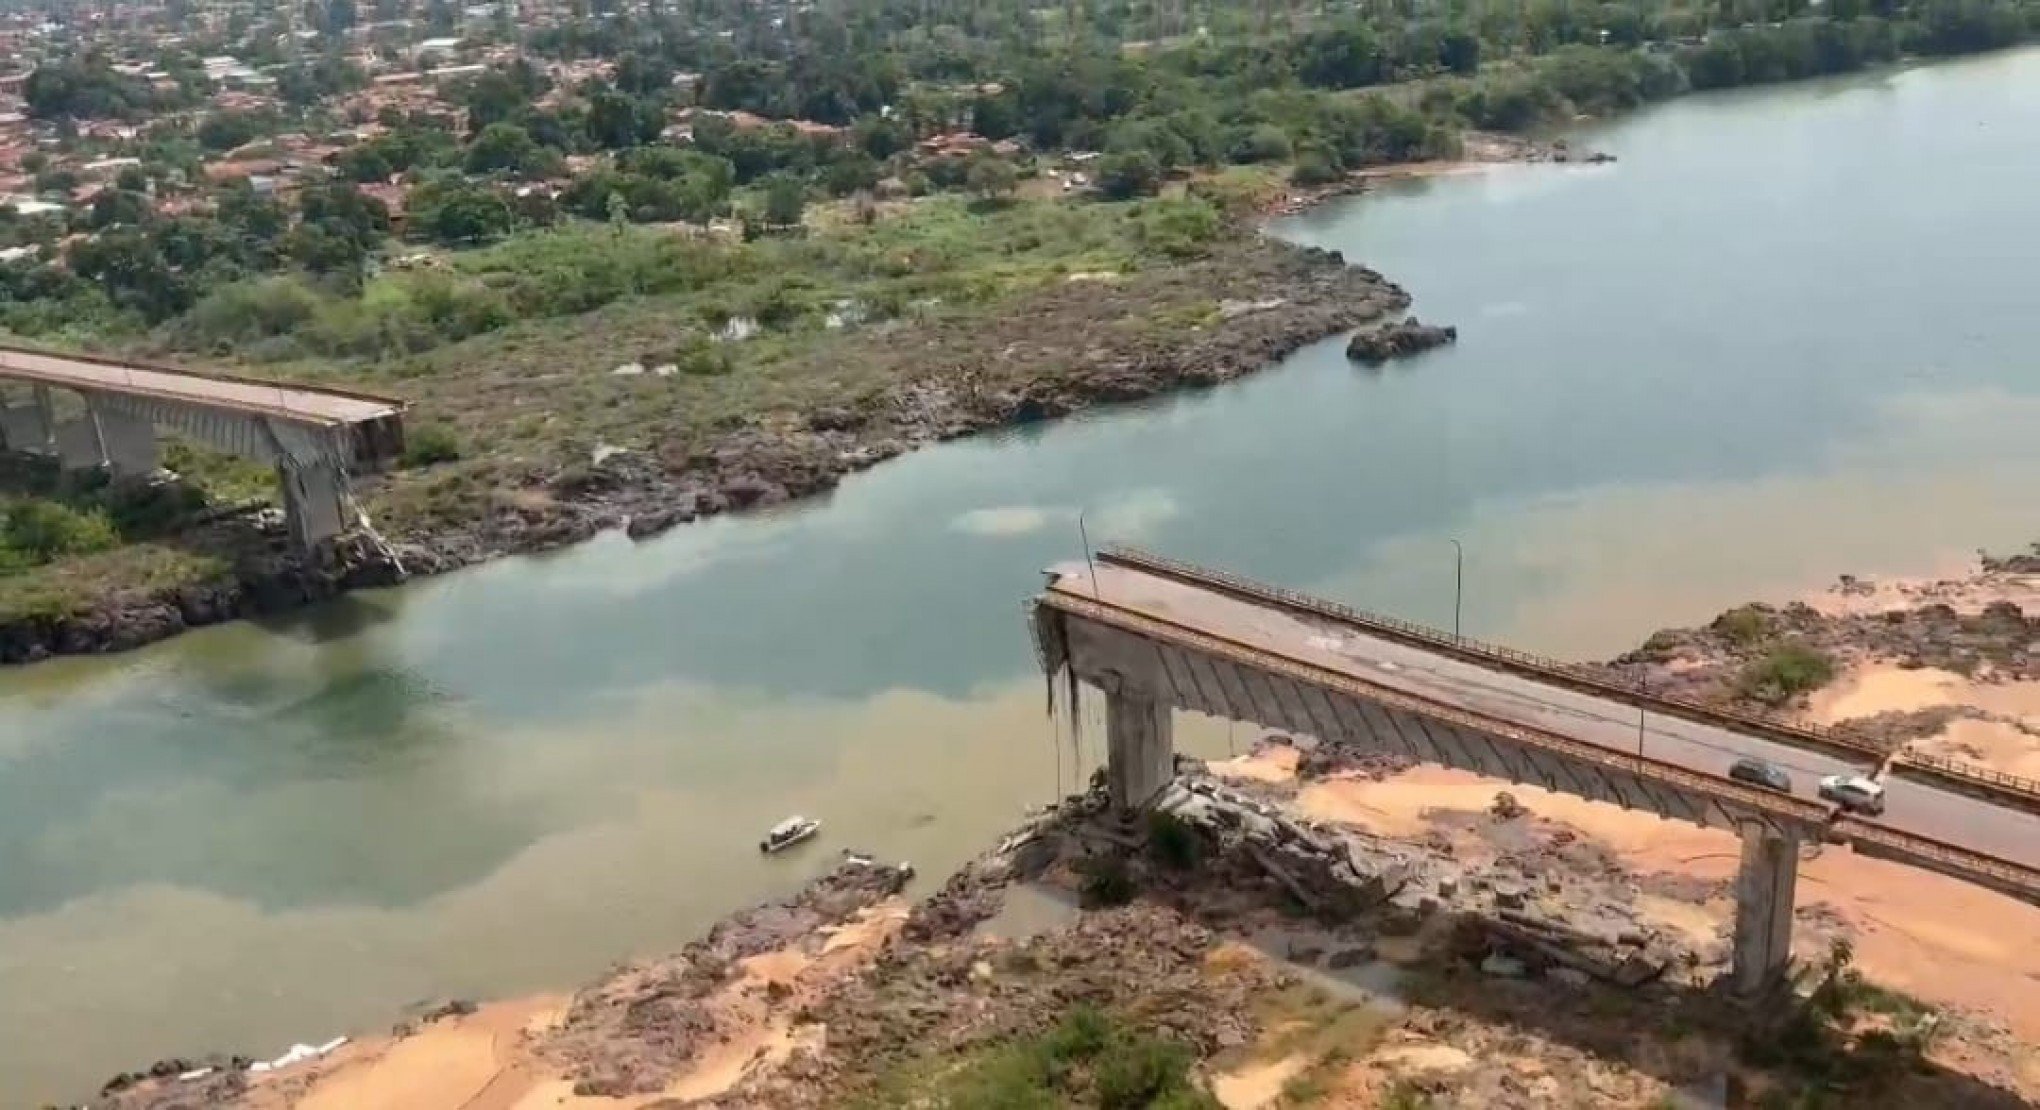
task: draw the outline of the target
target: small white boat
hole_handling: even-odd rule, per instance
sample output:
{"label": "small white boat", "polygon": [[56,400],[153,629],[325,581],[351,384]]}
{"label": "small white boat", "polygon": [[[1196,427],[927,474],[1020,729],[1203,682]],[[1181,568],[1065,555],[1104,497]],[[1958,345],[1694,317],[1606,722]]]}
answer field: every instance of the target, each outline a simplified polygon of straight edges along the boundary
{"label": "small white boat", "polygon": [[821,824],[818,820],[796,815],[784,820],[771,828],[759,845],[761,853],[776,853],[812,837],[819,831]]}

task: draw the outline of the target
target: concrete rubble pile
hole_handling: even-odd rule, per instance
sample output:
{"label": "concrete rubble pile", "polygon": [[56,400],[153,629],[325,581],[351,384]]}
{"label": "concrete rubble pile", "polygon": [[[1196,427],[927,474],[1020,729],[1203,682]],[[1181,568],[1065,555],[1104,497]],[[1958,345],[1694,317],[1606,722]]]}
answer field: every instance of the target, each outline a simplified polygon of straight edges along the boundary
{"label": "concrete rubble pile", "polygon": [[1223,855],[1267,876],[1313,913],[1336,919],[1371,911],[1415,921],[1449,915],[1453,948],[1499,977],[1546,973],[1561,981],[1584,982],[1588,977],[1630,988],[1656,980],[1674,968],[1693,968],[1720,960],[1720,952],[1703,955],[1683,940],[1648,923],[1631,903],[1634,885],[1602,876],[1576,877],[1548,868],[1536,874],[1537,860],[1506,856],[1490,865],[1468,865],[1435,845],[1393,842],[1297,819],[1204,776],[1186,774],[1166,788],[1153,805],[1213,840]]}
{"label": "concrete rubble pile", "polygon": [[1172,815],[1211,838],[1230,853],[1248,861],[1279,884],[1305,906],[1318,913],[1352,913],[1386,902],[1404,888],[1412,871],[1410,852],[1369,838],[1342,835],[1295,820],[1269,804],[1258,802],[1205,777],[1178,777],[1156,800],[1153,808]]}

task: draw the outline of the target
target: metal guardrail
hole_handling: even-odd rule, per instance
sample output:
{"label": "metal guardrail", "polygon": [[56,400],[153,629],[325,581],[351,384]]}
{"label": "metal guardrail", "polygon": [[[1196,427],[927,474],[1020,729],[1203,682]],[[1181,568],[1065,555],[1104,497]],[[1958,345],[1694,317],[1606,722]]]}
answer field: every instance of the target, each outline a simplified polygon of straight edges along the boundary
{"label": "metal guardrail", "polygon": [[1968,849],[1916,834],[1898,832],[1844,815],[1834,822],[1831,832],[1847,840],[1865,842],[1938,862],[1971,875],[1987,876],[2003,884],[2031,893],[2040,892],[2040,871]]}
{"label": "metal guardrail", "polygon": [[1828,837],[1858,840],[1942,864],[1967,875],[1984,877],[2031,894],[2040,894],[2040,871],[1917,834],[1894,831],[1845,814],[1831,819],[1828,806],[1749,787],[1725,778],[1698,773],[1645,756],[1616,752],[1554,733],[1489,719],[1441,702],[1369,683],[1356,677],[1209,634],[1183,624],[1070,593],[1050,592],[1039,600],[1047,607],[1138,635],[1162,640],[1250,667],[1511,740],[1524,745],[1679,788],[1806,825],[1825,828]]}
{"label": "metal guardrail", "polygon": [[2040,810],[2040,781],[1999,771],[1981,765],[1934,755],[1903,751],[1895,758],[1898,768],[1921,771],[1944,779],[1956,785],[1975,788],[1993,795],[2008,797],[2030,809]]}
{"label": "metal guardrail", "polygon": [[[1884,760],[1894,755],[1894,747],[1840,730],[1809,724],[1776,715],[1726,709],[1689,699],[1649,693],[1609,679],[1581,665],[1437,630],[1411,621],[1367,611],[1137,549],[1114,546],[1099,552],[1100,561],[1168,576],[1198,585],[1219,587],[1239,595],[1339,620],[1397,639],[1473,661],[1513,668],[1533,677],[1705,723],[1748,730],[1853,756]],[[2040,782],[1941,757],[1898,752],[1899,763],[1969,787],[2001,795],[2025,807],[2040,809]]]}
{"label": "metal guardrail", "polygon": [[1647,778],[1812,827],[1825,827],[1830,810],[1827,805],[1747,786],[1725,778],[1698,773],[1658,759],[1616,751],[1559,734],[1482,716],[1440,701],[1378,685],[1332,669],[1294,659],[1143,612],[1068,593],[1050,592],[1039,599],[1042,605],[1127,632],[1175,644],[1264,672],[1278,674],[1402,711],[1409,712],[1641,778]]}

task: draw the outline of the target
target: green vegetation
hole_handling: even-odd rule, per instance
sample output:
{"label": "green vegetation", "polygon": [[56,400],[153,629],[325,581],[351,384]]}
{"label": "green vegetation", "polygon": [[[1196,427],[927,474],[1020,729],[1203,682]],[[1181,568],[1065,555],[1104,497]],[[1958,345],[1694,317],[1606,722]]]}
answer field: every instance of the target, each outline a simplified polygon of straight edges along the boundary
{"label": "green vegetation", "polygon": [[1125,860],[1117,855],[1088,856],[1077,865],[1082,877],[1079,890],[1083,905],[1091,909],[1119,906],[1130,902],[1138,894],[1138,887]]}
{"label": "green vegetation", "polygon": [[110,520],[103,511],[78,509],[50,501],[26,500],[7,503],[0,521],[0,572],[48,563],[62,557],[105,550],[116,545],[119,538]]}
{"label": "green vegetation", "polygon": [[458,460],[461,454],[455,433],[445,425],[426,423],[407,429],[405,447],[400,464],[409,469]]}
{"label": "green vegetation", "polygon": [[1215,1110],[1219,1104],[1191,1075],[1194,1058],[1188,1047],[1144,1032],[1130,1023],[1085,1006],[1072,1011],[1050,1032],[977,1050],[933,1072],[898,1076],[887,1085],[884,1105],[914,1105],[961,1110],[1053,1110],[1076,1107],[1103,1110]]}
{"label": "green vegetation", "polygon": [[583,225],[516,236],[488,249],[452,255],[441,266],[384,272],[355,291],[299,276],[254,278],[223,287],[200,303],[166,335],[183,348],[271,361],[311,358],[383,363],[533,320],[577,316],[621,300],[648,297],[676,298],[672,335],[688,352],[690,373],[722,373],[728,367],[689,338],[720,331],[734,318],[750,319],[779,334],[819,331],[831,305],[853,299],[863,320],[895,317],[917,301],[984,303],[1083,270],[1119,271],[1196,256],[1224,231],[1217,209],[1197,198],[1161,199],[1120,206],[1079,206],[1027,201],[980,212],[958,198],[939,198],[874,226],[847,225],[834,233],[736,243],[662,231]]}
{"label": "green vegetation", "polygon": [[[463,22],[450,4],[426,5],[419,26],[466,40],[451,62],[496,61],[434,77],[380,7],[374,35],[352,0],[286,13],[249,12],[199,32],[166,7],[177,42],[78,35],[69,54],[40,57],[23,93],[43,133],[20,167],[65,212],[0,216],[0,247],[28,247],[0,265],[0,331],[61,345],[116,346],[399,390],[420,403],[408,466],[372,509],[398,525],[469,520],[611,445],[682,458],[711,429],[812,400],[858,401],[923,369],[860,339],[866,325],[911,326],[959,367],[978,355],[947,340],[1076,278],[1131,300],[1113,319],[1064,320],[1122,335],[1182,335],[1220,320],[1213,289],[1137,278],[1243,249],[1225,217],[1263,204],[1287,184],[1329,185],[1366,166],[1455,154],[1465,127],[1520,130],[1625,109],[1685,91],[1848,71],[1897,57],[1977,51],[2030,38],[2040,26],[2040,0],[1635,0],[1334,8],[1289,1],[1069,6],[892,0],[784,14],[726,0],[594,11],[549,27]],[[58,499],[67,514],[26,512],[4,558],[16,585],[75,559],[118,561],[92,508]],[[1753,696],[1784,699],[1825,679],[1826,669],[1782,647],[1746,675]],[[201,58],[237,56],[259,93],[218,107]],[[418,97],[345,98],[399,59],[421,71]],[[224,500],[268,495],[260,477],[210,462],[203,482]],[[109,514],[115,544],[148,542]]]}
{"label": "green vegetation", "polygon": [[1435,1104],[1433,1098],[1410,1079],[1398,1079],[1383,1092],[1380,1104],[1381,1110],[1427,1110]]}
{"label": "green vegetation", "polygon": [[[387,212],[352,186],[401,179],[410,240],[469,248],[567,220],[652,223],[730,218],[745,193],[756,229],[788,229],[817,201],[896,187],[966,191],[991,201],[1012,195],[1027,169],[1010,158],[922,156],[916,143],[961,127],[1038,152],[1102,151],[1088,173],[1099,194],[1116,201],[1155,194],[1168,180],[1246,165],[1289,165],[1299,185],[1325,184],[1360,166],[1451,154],[1463,126],[1518,129],[1634,107],[1678,92],[1842,72],[1904,56],[1960,53],[2020,42],[2040,27],[2040,0],[1741,0],[1725,4],[1648,0],[1581,6],[1550,0],[1519,9],[1387,8],[1352,11],[1223,1],[1051,11],[1009,0],[931,13],[925,4],[883,0],[854,12],[828,11],[769,25],[762,9],[707,3],[534,31],[520,44],[531,54],[442,84],[448,112],[383,110],[378,130],[333,157],[334,175],[292,206],[237,186],[206,187],[200,167],[207,155],[248,151],[288,130],[332,126],[323,99],[360,86],[366,77],[339,52],[277,56],[273,29],[247,25],[238,39],[193,46],[275,59],[284,93],[282,106],[181,115],[205,90],[194,56],[169,51],[153,83],[91,51],[39,65],[25,87],[32,112],[44,119],[130,118],[148,124],[133,148],[143,163],[68,219],[1,221],[0,236],[47,250],[0,266],[0,327],[20,334],[95,339],[217,330],[184,319],[226,288],[268,276],[305,277],[354,294],[392,231]],[[556,89],[543,60],[611,58],[610,74]],[[217,200],[216,211],[158,214],[155,201],[177,193]],[[74,170],[36,164],[40,189],[64,193],[81,183]],[[566,177],[561,189],[519,190],[518,182]],[[730,119],[714,111],[754,112],[775,122]],[[568,158],[600,156],[569,176]],[[261,329],[288,335],[289,315]]]}
{"label": "green vegetation", "polygon": [[1286,1080],[1281,1088],[1278,1105],[1286,1109],[1315,1105],[1335,1092],[1338,1077],[1351,1063],[1351,1054],[1343,1048],[1335,1048],[1305,1069]]}
{"label": "green vegetation", "polygon": [[93,473],[60,476],[46,465],[10,461],[0,479],[0,622],[20,616],[53,616],[72,611],[82,602],[115,586],[156,586],[180,584],[208,577],[219,569],[212,558],[157,545],[183,528],[205,504],[204,494],[190,484],[115,483]]}
{"label": "green vegetation", "polygon": [[1764,655],[1746,665],[1738,679],[1738,689],[1744,696],[1774,705],[1781,705],[1830,681],[1835,673],[1835,663],[1829,655],[1802,641],[1794,639],[1778,643]]}
{"label": "green vegetation", "polygon": [[1714,630],[1735,646],[1746,649],[1756,647],[1770,638],[1774,631],[1772,620],[1767,610],[1762,606],[1750,604],[1720,614],[1713,625]]}
{"label": "green vegetation", "polygon": [[1354,1061],[1370,1054],[1399,1019],[1394,1012],[1336,996],[1313,985],[1299,983],[1256,997],[1254,1008],[1257,1023],[1267,1036],[1249,1049],[1231,1051],[1214,1062],[1214,1067],[1229,1072],[1271,1062],[1301,1059],[1305,1065],[1284,1083],[1278,1105],[1289,1109],[1311,1106],[1340,1090],[1342,1079]]}
{"label": "green vegetation", "polygon": [[1943,1030],[1941,1015],[1911,998],[1867,983],[1853,965],[1853,948],[1846,939],[1834,939],[1820,963],[1798,972],[1794,1002],[1776,1020],[1748,1033],[1741,1050],[1747,1062],[1788,1071],[1805,1085],[1799,1097],[1881,1091],[1909,1072],[1925,1070],[1927,1057]]}
{"label": "green vegetation", "polygon": [[1164,866],[1178,870],[1187,870],[1196,866],[1203,854],[1204,844],[1198,832],[1176,815],[1152,809],[1147,816],[1148,847],[1150,855]]}

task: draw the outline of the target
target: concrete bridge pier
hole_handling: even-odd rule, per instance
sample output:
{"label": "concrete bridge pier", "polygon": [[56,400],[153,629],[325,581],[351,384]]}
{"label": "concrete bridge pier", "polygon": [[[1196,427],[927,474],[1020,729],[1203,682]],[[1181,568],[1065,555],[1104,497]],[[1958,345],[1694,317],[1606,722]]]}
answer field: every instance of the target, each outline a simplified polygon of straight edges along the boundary
{"label": "concrete bridge pier", "polygon": [[52,398],[48,387],[39,384],[32,387],[30,400],[16,404],[0,394],[0,448],[31,454],[55,455],[57,451],[57,429]]}
{"label": "concrete bridge pier", "polygon": [[37,383],[33,388],[33,411],[40,434],[36,442],[48,453],[55,454],[57,449],[57,427],[53,400],[49,386]]}
{"label": "concrete bridge pier", "polygon": [[1736,884],[1736,908],[1731,981],[1736,993],[1748,996],[1760,995],[1782,981],[1790,965],[1799,840],[1753,823],[1741,827],[1742,853]]}
{"label": "concrete bridge pier", "polygon": [[1109,795],[1114,808],[1124,810],[1138,809],[1156,796],[1174,778],[1175,770],[1171,706],[1154,695],[1122,685],[1117,691],[1107,691],[1107,779]]}
{"label": "concrete bridge pier", "polygon": [[344,532],[347,526],[345,501],[349,482],[338,466],[330,464],[294,465],[279,461],[277,472],[282,491],[287,524],[300,550],[310,550],[320,542]]}

